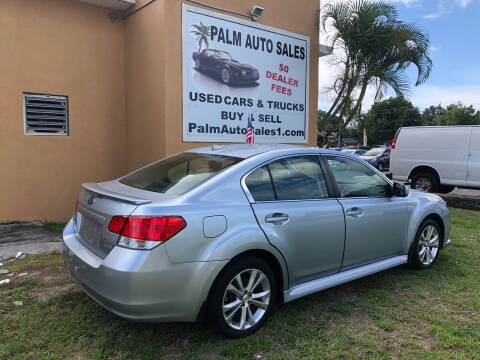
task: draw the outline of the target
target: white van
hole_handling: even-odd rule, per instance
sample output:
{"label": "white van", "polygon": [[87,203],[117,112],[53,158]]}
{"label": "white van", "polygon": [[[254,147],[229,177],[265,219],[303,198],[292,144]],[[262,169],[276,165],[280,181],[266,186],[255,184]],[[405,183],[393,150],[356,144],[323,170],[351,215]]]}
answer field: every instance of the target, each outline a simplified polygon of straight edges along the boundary
{"label": "white van", "polygon": [[419,127],[406,127],[398,129],[392,144],[390,167],[392,179],[411,183],[411,187],[428,192],[448,193],[456,187],[473,188],[480,188],[480,126],[421,126]]}

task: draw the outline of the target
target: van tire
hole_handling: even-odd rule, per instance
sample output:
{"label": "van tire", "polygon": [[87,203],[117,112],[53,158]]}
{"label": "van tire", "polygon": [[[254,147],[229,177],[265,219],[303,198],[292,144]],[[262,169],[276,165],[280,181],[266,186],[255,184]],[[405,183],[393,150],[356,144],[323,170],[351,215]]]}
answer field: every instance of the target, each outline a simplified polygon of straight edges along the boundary
{"label": "van tire", "polygon": [[418,172],[412,177],[411,184],[411,188],[416,189],[423,190],[421,191],[435,193],[439,191],[439,187],[440,185],[438,179],[436,175],[430,172]]}

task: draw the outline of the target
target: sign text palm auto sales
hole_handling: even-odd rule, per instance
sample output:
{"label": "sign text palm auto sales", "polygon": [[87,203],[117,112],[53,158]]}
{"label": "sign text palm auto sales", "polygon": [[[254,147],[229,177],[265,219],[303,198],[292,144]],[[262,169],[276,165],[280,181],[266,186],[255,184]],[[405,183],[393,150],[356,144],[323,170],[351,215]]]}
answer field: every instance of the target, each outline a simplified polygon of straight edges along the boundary
{"label": "sign text palm auto sales", "polygon": [[308,65],[309,41],[307,37],[260,25],[189,6],[183,5],[183,128],[184,141],[243,142],[245,138],[248,115],[252,114],[256,142],[307,142],[308,118]]}

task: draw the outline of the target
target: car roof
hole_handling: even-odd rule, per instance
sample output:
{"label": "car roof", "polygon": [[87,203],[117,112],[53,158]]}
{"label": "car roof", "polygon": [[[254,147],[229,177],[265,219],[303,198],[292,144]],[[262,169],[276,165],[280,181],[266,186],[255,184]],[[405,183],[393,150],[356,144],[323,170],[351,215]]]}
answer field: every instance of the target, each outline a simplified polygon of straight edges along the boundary
{"label": "car roof", "polygon": [[227,144],[225,145],[215,145],[197,148],[188,151],[190,152],[203,153],[222,155],[236,157],[245,159],[256,155],[275,151],[304,149],[315,150],[316,148],[287,144]]}

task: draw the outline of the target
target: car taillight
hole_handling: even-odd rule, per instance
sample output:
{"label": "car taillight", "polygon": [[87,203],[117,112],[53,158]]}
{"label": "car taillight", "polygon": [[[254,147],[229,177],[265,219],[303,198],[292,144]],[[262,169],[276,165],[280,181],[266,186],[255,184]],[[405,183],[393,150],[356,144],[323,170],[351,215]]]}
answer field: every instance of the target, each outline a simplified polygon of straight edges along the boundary
{"label": "car taillight", "polygon": [[121,236],[118,245],[135,249],[150,249],[163,242],[169,239],[185,228],[186,224],[185,220],[181,217],[177,216],[162,216],[158,217],[146,216],[115,216],[111,219],[108,230]]}
{"label": "car taillight", "polygon": [[395,137],[392,142],[391,147],[391,149],[395,149],[397,140],[397,138]]}
{"label": "car taillight", "polygon": [[114,216],[111,220],[109,226],[108,225],[108,230],[114,233],[120,234],[121,233],[126,222],[128,218],[127,216]]}

